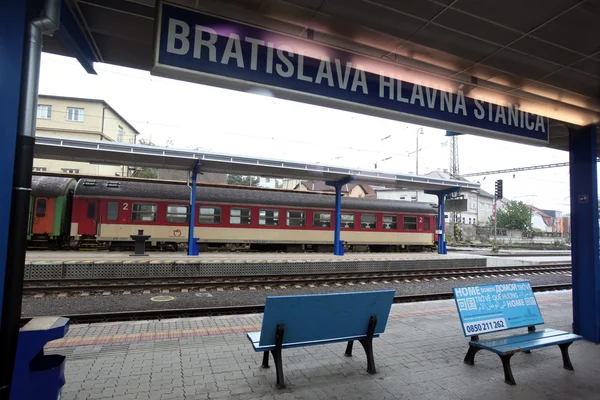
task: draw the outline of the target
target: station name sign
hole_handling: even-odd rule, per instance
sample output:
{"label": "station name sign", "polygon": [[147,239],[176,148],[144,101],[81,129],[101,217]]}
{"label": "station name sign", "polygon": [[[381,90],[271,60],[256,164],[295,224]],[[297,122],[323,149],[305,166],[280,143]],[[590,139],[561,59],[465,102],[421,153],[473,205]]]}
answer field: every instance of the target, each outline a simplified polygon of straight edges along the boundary
{"label": "station name sign", "polygon": [[455,131],[527,142],[547,143],[549,124],[546,117],[525,112],[516,105],[499,105],[468,97],[462,90],[452,93],[424,85],[407,82],[395,69],[400,67],[389,63],[325,46],[312,41],[262,29],[161,2],[158,11],[153,74],[240,90],[250,90],[257,87],[265,88],[284,98],[418,123]]}

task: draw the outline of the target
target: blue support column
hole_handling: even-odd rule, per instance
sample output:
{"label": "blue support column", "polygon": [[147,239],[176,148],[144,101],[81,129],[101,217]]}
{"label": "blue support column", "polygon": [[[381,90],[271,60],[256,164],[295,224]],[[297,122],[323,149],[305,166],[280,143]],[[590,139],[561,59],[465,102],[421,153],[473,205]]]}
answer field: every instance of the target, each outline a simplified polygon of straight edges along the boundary
{"label": "blue support column", "polygon": [[0,209],[0,398],[7,398],[9,393],[17,338],[19,326],[8,326],[6,310],[13,306],[15,301],[21,302],[21,298],[15,299],[5,298],[5,283],[8,250],[14,165],[15,161],[16,141],[19,122],[19,113],[23,67],[23,51],[25,42],[26,22],[26,1],[5,1],[0,4],[0,136],[2,143],[0,150]]}
{"label": "blue support column", "polygon": [[197,190],[197,177],[201,163],[198,159],[195,165],[192,172],[192,182],[190,200],[190,215],[188,233],[188,256],[198,255],[198,251],[197,246],[194,240],[195,213],[195,209]]}
{"label": "blue support column", "polygon": [[573,328],[574,332],[581,335],[587,340],[600,344],[600,276],[597,173],[596,150],[597,126],[589,126],[579,130],[570,132],[569,143],[570,160],[571,224],[572,289],[573,303]]}
{"label": "blue support column", "polygon": [[445,200],[447,195],[451,193],[460,191],[460,187],[437,191],[427,190],[424,192],[427,194],[436,195],[438,198],[438,214],[437,223],[438,243],[438,254],[447,254],[446,244],[445,239],[445,216],[444,218],[445,210]]}
{"label": "blue support column", "polygon": [[341,198],[342,200],[341,190],[342,186],[348,183],[354,179],[353,177],[348,177],[338,181],[325,181],[326,185],[335,187],[336,193],[335,205],[334,226],[334,255],[340,256],[343,255],[343,246],[341,240]]}

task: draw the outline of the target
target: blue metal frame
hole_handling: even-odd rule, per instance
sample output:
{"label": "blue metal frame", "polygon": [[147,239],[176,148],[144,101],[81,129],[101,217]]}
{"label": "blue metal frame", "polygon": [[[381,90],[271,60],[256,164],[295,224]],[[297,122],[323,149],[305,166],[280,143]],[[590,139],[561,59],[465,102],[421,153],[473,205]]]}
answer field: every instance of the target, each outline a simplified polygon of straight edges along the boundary
{"label": "blue metal frame", "polygon": [[572,264],[573,328],[574,332],[581,335],[587,340],[600,344],[600,276],[598,208],[597,167],[596,157],[597,153],[597,127],[592,125],[570,133],[569,141],[570,159],[571,223],[571,250]]}
{"label": "blue metal frame", "polygon": [[71,52],[74,58],[76,58],[84,69],[91,74],[97,74],[92,63],[101,61],[97,57],[88,39],[80,28],[76,18],[69,7],[64,0],[61,3],[60,28],[54,33],[60,40]]}
{"label": "blue metal frame", "polygon": [[190,201],[190,216],[188,228],[188,256],[198,255],[197,246],[194,240],[195,212],[195,208],[197,192],[197,177],[201,163],[198,159],[192,171],[192,181]]}
{"label": "blue metal frame", "polygon": [[445,239],[445,220],[444,216],[445,200],[447,195],[456,192],[460,191],[461,187],[457,187],[439,191],[427,190],[426,189],[425,194],[437,195],[438,199],[438,206],[437,227],[438,235],[438,254],[447,254],[446,244]]}
{"label": "blue metal frame", "polygon": [[338,181],[326,181],[325,183],[326,185],[334,187],[336,191],[335,209],[334,224],[334,255],[340,256],[343,255],[343,251],[342,244],[340,237],[341,233],[341,198],[342,200],[341,190],[342,186],[354,180],[354,177],[350,176],[345,178]]}

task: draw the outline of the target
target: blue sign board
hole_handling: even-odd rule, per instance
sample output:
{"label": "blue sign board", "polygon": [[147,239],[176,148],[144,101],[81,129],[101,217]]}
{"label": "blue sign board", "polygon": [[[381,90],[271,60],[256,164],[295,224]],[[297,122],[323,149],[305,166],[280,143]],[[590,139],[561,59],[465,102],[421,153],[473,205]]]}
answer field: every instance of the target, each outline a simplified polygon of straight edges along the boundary
{"label": "blue sign board", "polygon": [[503,330],[543,324],[544,322],[529,282],[510,283],[486,285],[482,286],[458,287],[453,289],[454,296],[461,321],[463,331],[465,336],[471,336]]}
{"label": "blue sign board", "polygon": [[469,97],[459,88],[455,94],[430,85],[409,83],[407,72],[397,64],[351,53],[335,48],[325,46],[310,40],[273,32],[173,5],[160,2],[158,8],[153,74],[182,79],[240,90],[251,90],[257,87],[265,88],[280,97],[428,125],[453,131],[495,137],[500,136],[517,141],[544,143],[548,142],[549,121],[546,117],[525,112],[516,105],[499,105]]}

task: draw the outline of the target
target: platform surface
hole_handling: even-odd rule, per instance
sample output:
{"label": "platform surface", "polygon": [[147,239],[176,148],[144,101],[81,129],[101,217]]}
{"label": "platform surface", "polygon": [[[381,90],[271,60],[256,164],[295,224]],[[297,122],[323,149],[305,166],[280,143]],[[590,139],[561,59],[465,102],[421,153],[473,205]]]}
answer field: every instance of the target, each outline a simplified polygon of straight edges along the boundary
{"label": "platform surface", "polygon": [[[393,306],[386,332],[374,342],[377,375],[366,374],[366,359],[360,347],[356,348],[352,358],[343,357],[345,343],[285,350],[283,355],[287,389],[275,389],[275,368],[264,370],[260,368],[263,355],[255,353],[245,336],[246,332],[260,330],[262,315],[250,315],[83,325],[72,326],[67,337],[49,344],[46,352],[65,354],[67,358],[66,377],[63,399],[296,399],[525,399],[597,399],[600,392],[600,347],[582,340],[574,343],[570,350],[575,372],[563,370],[559,347],[533,351],[531,355],[517,354],[513,359],[513,370],[518,386],[505,385],[499,357],[489,352],[479,352],[474,367],[463,364],[468,342],[463,336],[453,300],[421,303],[399,304]],[[536,294],[548,328],[571,330],[571,291]]]}

